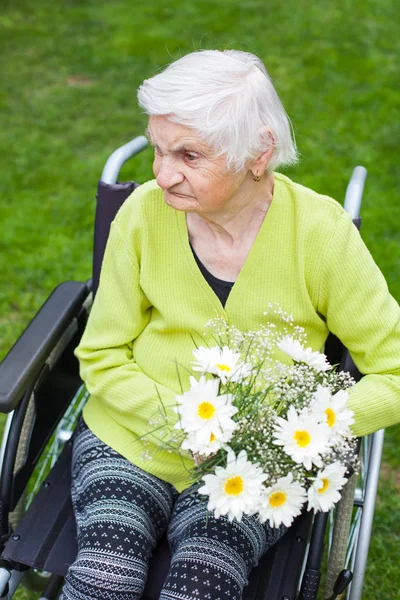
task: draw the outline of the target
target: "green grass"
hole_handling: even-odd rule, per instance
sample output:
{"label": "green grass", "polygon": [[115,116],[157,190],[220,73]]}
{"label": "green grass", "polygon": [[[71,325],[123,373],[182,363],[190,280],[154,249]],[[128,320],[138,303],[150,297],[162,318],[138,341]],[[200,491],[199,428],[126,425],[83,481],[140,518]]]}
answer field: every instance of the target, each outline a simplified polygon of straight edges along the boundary
{"label": "green grass", "polygon": [[[4,355],[55,285],[64,279],[86,279],[90,274],[95,186],[108,153],[144,130],[145,120],[136,105],[136,89],[143,79],[171,60],[194,49],[231,47],[254,51],[265,61],[284,104],[293,122],[303,162],[287,173],[301,183],[341,200],[353,166],[361,163],[370,171],[363,206],[363,237],[385,275],[393,295],[400,300],[400,208],[397,191],[400,173],[398,154],[400,123],[398,4],[393,0],[343,0],[339,2],[292,0],[219,0],[181,3],[176,0],[130,1],[66,0],[3,0],[0,16],[1,55],[0,118],[1,267],[0,272],[0,356]],[[387,431],[384,457],[385,467],[380,489],[364,598],[397,598],[400,585],[399,499],[399,459],[400,427]],[[144,181],[151,176],[151,155],[146,152],[123,170],[123,178]]]}

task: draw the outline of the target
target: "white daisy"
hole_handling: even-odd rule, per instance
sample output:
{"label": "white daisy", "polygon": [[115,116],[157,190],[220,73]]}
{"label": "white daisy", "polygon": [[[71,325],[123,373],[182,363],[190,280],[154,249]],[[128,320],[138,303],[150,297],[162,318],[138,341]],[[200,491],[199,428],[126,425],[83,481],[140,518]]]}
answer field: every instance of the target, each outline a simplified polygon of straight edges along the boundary
{"label": "white daisy", "polygon": [[342,389],[332,396],[328,388],[319,385],[313,396],[313,402],[311,406],[312,413],[318,417],[330,427],[330,439],[331,443],[336,443],[343,437],[348,437],[351,433],[349,428],[354,422],[354,413],[347,408],[348,392]]}
{"label": "white daisy", "polygon": [[348,480],[344,476],[347,467],[338,462],[334,462],[323,469],[319,471],[308,491],[308,510],[322,511],[326,512],[330,511],[334,504],[339,501],[341,496],[339,492]]}
{"label": "white daisy", "polygon": [[213,433],[211,433],[209,440],[203,443],[199,443],[196,438],[196,433],[189,433],[180,447],[184,450],[188,450],[195,454],[206,457],[218,451],[227,443],[231,440],[234,430],[235,429],[225,429],[218,437]]}
{"label": "white daisy", "polygon": [[259,510],[259,518],[261,523],[264,523],[267,519],[272,527],[279,527],[282,523],[289,528],[294,518],[300,514],[303,506],[307,498],[306,492],[299,482],[293,482],[293,475],[290,473],[285,477],[278,479],[277,483],[267,488],[263,491]]}
{"label": "white daisy", "polygon": [[264,482],[267,476],[262,472],[261,468],[248,461],[246,451],[241,450],[236,458],[232,450],[228,450],[227,463],[226,468],[216,466],[215,473],[204,475],[202,479],[205,484],[197,490],[200,494],[209,495],[208,510],[213,511],[216,518],[226,514],[230,522],[234,519],[241,521],[243,514],[254,514],[258,506]]}
{"label": "white daisy", "polygon": [[203,373],[207,372],[218,376],[224,385],[228,379],[234,382],[242,381],[251,374],[251,367],[247,364],[240,360],[240,353],[234,353],[227,345],[222,348],[217,346],[212,348],[200,347],[192,351],[197,361],[192,363],[193,370]]}
{"label": "white daisy", "polygon": [[233,396],[229,394],[218,395],[219,387],[220,382],[216,379],[207,381],[203,375],[198,382],[194,377],[190,377],[191,389],[182,395],[175,397],[178,404],[173,410],[179,415],[179,421],[175,424],[175,429],[182,429],[189,434],[193,433],[197,444],[209,444],[213,435],[220,440],[224,431],[233,431],[237,425],[231,418],[236,413],[238,409],[232,405]]}
{"label": "white daisy", "polygon": [[330,434],[330,429],[326,423],[321,423],[319,419],[314,415],[310,415],[305,410],[298,414],[292,405],[287,412],[287,420],[278,416],[275,432],[274,444],[283,446],[283,450],[290,456],[294,462],[303,464],[306,469],[310,470],[313,463],[318,467],[322,467],[322,463],[320,455],[326,451],[328,447]]}
{"label": "white daisy", "polygon": [[281,341],[277,343],[278,348],[289,356],[295,361],[304,363],[318,371],[324,371],[328,370],[332,367],[327,360],[325,355],[309,348],[304,349],[303,345],[299,341],[294,339],[290,336],[285,336]]}

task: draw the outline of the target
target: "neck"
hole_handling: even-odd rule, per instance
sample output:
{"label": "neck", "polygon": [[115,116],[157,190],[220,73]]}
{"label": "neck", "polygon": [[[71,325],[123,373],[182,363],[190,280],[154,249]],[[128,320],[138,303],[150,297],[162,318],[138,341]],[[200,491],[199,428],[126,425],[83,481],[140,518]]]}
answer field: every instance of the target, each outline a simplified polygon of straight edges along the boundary
{"label": "neck", "polygon": [[191,224],[197,227],[204,227],[213,232],[216,236],[225,238],[229,237],[233,241],[239,240],[248,233],[250,229],[257,232],[260,228],[271,203],[273,198],[274,178],[272,173],[268,173],[263,176],[259,182],[255,182],[251,176],[244,187],[238,197],[232,198],[232,202],[220,212],[210,213],[203,215],[200,213],[187,213],[186,217],[189,233]]}

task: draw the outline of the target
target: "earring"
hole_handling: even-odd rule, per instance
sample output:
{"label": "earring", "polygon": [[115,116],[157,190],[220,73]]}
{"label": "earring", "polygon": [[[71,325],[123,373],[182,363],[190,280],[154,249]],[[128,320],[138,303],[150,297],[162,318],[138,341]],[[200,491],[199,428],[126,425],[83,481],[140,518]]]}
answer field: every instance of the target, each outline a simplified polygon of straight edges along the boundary
{"label": "earring", "polygon": [[253,174],[253,180],[256,182],[260,182],[261,179],[259,175],[257,175]]}

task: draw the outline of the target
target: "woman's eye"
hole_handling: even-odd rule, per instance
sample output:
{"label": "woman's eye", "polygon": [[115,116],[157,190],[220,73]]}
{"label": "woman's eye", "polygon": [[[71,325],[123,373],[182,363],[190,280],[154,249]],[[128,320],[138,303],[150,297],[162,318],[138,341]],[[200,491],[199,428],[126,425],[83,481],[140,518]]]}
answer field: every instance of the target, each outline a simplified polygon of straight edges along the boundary
{"label": "woman's eye", "polygon": [[189,161],[193,161],[197,159],[198,157],[198,155],[190,152],[186,152],[185,154],[185,158]]}

